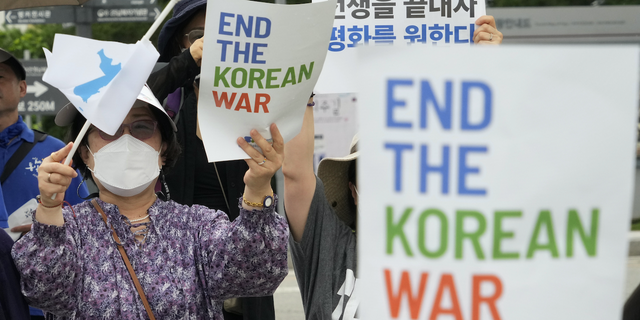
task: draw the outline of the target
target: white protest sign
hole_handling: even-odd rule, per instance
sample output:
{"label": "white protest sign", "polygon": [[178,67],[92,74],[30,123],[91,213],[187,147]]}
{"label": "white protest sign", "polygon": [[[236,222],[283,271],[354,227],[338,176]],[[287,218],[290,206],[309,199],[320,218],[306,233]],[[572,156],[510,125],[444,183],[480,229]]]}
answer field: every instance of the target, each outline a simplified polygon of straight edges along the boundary
{"label": "white protest sign", "polygon": [[44,48],[48,66],[43,76],[43,80],[59,89],[88,121],[106,133],[114,135],[122,123],[145,83],[159,56],[158,52],[149,40],[142,40],[134,44],[126,44],[115,42],[93,40],[81,37],[61,34],[55,34],[53,53]]}
{"label": "white protest sign", "polygon": [[[485,0],[464,0],[416,1],[392,0],[363,1],[339,0],[335,12],[335,19],[324,69],[315,89],[316,93],[332,93],[355,92],[360,78],[356,76],[358,62],[355,48],[362,45],[383,46],[412,46],[416,45],[439,46],[469,46],[472,42],[472,35],[476,28],[475,21],[486,13]],[[418,64],[423,58],[413,61]]]}
{"label": "white protest sign", "polygon": [[271,138],[269,126],[275,122],[286,141],[294,137],[300,130],[307,101],[323,67],[333,19],[335,0],[311,4],[295,5],[278,5],[248,1],[230,1],[216,0],[208,2],[198,109],[199,125],[209,162],[248,158],[245,152],[237,146],[236,137],[245,137],[250,142],[249,131],[254,128],[267,139]]}
{"label": "white protest sign", "polygon": [[506,47],[498,48],[390,48],[362,51],[360,102],[366,107],[359,111],[361,127],[358,172],[359,206],[358,275],[363,288],[361,319],[432,319],[481,320],[514,319],[522,320],[611,319],[621,318],[635,160],[638,84],[638,46],[579,47]]}
{"label": "white protest sign", "polygon": [[36,199],[31,199],[28,201],[19,208],[9,215],[8,221],[8,228],[4,229],[7,233],[14,241],[18,240],[22,233],[20,232],[10,232],[11,228],[28,224],[32,224],[32,214],[37,207],[38,203]]}

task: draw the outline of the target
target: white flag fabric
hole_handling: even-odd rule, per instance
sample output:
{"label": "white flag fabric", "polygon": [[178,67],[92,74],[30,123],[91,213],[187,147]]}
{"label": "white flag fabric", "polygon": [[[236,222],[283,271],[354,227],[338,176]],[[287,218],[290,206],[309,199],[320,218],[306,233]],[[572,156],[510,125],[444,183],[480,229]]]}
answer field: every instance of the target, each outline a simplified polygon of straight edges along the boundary
{"label": "white flag fabric", "polygon": [[56,34],[53,47],[53,53],[44,48],[48,66],[43,76],[43,80],[59,89],[88,121],[103,131],[109,134],[114,134],[121,124],[139,94],[155,64],[159,54],[153,45],[147,40],[138,41],[135,45],[95,40],[70,35]]}

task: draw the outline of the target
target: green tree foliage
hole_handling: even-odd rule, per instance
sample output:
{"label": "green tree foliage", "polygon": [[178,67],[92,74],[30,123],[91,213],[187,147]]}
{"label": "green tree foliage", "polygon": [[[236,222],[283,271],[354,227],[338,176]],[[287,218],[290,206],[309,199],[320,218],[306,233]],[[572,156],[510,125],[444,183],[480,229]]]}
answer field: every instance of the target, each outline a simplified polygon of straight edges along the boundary
{"label": "green tree foliage", "polygon": [[[92,31],[93,39],[108,41],[117,41],[123,43],[128,43],[130,44],[135,43],[142,38],[151,26],[153,23],[137,22],[129,22],[127,23],[97,23],[92,25]],[[159,29],[151,40],[155,45],[159,31]]]}
{"label": "green tree foliage", "polygon": [[11,52],[13,54],[18,58],[23,58],[23,54],[24,50],[30,50],[32,59],[40,58],[44,58],[44,53],[42,48],[45,47],[51,50],[55,33],[72,34],[75,32],[75,28],[64,28],[59,24],[45,24],[43,25],[31,25],[23,34],[19,29],[9,28],[5,30],[0,30],[0,47]]}
{"label": "green tree foliage", "polygon": [[[44,54],[43,47],[51,50],[55,33],[71,34],[75,34],[75,27],[64,28],[59,24],[48,24],[44,25],[30,25],[25,32],[14,28],[8,28],[5,30],[0,30],[0,47],[10,52],[19,59],[24,58],[24,51],[27,50],[31,53],[31,59],[39,59],[44,58]],[[53,136],[63,140],[66,133],[66,128],[62,128],[55,125],[54,120],[54,116],[43,116],[41,122],[36,123],[35,117],[31,119],[34,124],[32,127],[46,132]]]}

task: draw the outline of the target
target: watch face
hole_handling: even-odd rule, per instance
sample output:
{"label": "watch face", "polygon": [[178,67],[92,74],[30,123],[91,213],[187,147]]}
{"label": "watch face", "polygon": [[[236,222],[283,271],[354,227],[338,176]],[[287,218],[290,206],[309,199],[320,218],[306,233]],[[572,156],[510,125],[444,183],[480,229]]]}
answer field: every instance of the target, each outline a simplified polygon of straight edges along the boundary
{"label": "watch face", "polygon": [[263,205],[265,207],[270,207],[272,205],[273,201],[273,197],[270,196],[266,196],[264,200]]}

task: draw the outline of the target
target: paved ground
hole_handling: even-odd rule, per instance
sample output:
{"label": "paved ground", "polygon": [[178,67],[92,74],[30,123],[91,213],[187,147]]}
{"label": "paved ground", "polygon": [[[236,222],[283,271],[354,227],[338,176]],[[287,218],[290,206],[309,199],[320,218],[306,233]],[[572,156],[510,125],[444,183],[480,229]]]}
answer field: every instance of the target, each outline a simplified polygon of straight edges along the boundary
{"label": "paved ground", "polygon": [[[277,320],[304,320],[304,313],[302,308],[302,304],[297,284],[293,270],[290,270],[289,274],[274,294],[276,317]],[[625,298],[633,292],[633,291],[640,282],[640,256],[629,256],[627,264],[627,275],[625,289]]]}
{"label": "paved ground", "polygon": [[[304,314],[302,306],[302,302],[294,273],[291,268],[289,274],[276,291],[274,295],[274,301],[277,320],[304,320]],[[639,264],[640,266],[640,259]]]}

